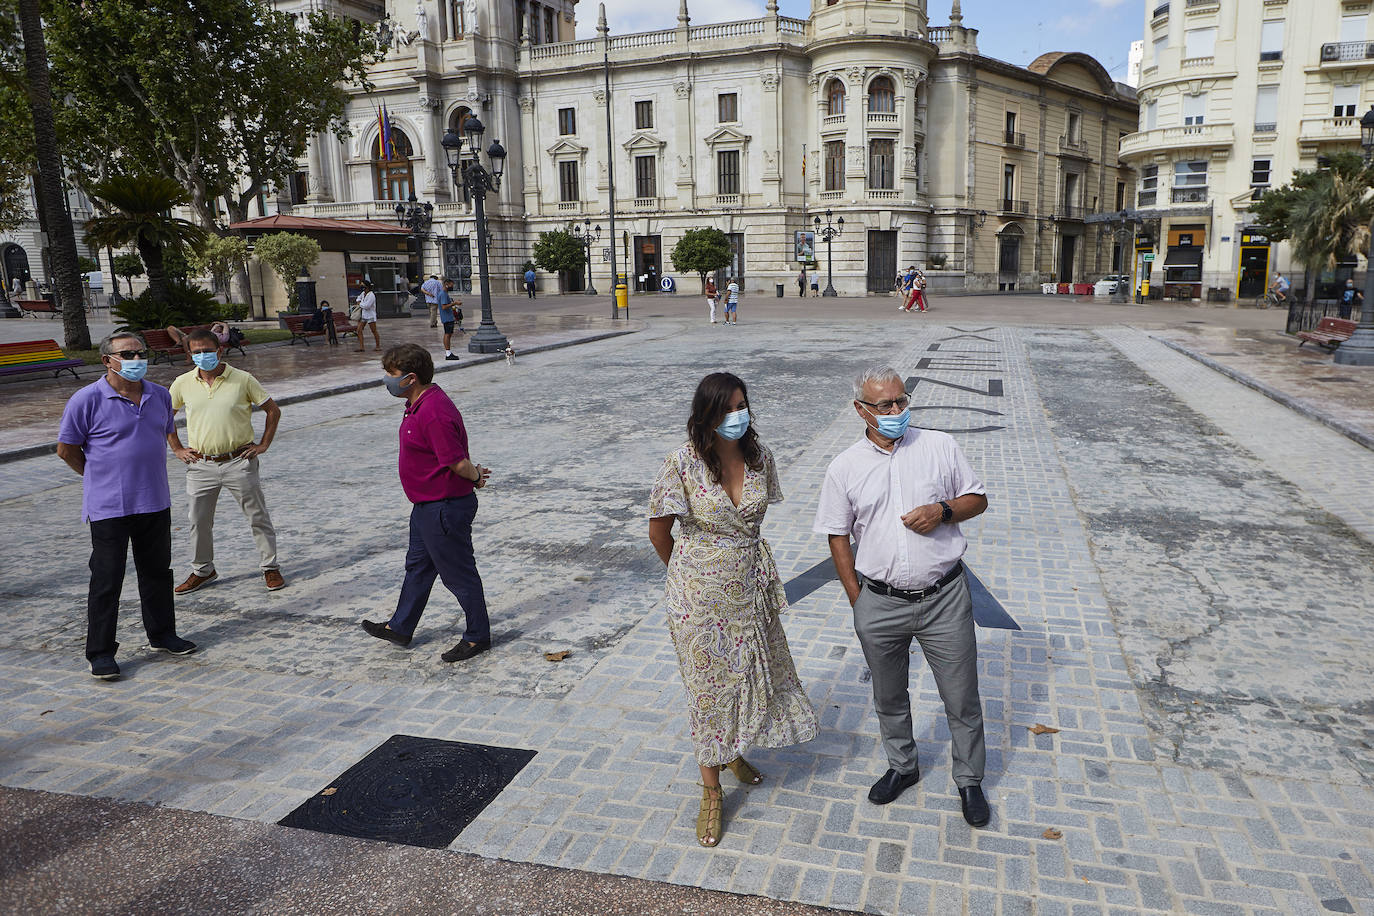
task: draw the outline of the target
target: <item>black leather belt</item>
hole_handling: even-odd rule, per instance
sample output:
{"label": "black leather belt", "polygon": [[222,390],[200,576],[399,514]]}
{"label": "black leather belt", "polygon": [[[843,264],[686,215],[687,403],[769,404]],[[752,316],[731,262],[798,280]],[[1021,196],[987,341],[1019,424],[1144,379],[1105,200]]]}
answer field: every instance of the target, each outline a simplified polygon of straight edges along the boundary
{"label": "black leather belt", "polygon": [[958,579],[963,571],[961,560],[933,585],[919,590],[907,590],[896,588],[885,583],[870,579],[865,579],[865,585],[875,593],[897,598],[908,601],[920,601],[938,594],[943,589]]}
{"label": "black leather belt", "polygon": [[224,463],[234,459],[240,457],[243,453],[252,443],[247,443],[227,452],[215,455],[201,455],[202,460],[218,463]]}

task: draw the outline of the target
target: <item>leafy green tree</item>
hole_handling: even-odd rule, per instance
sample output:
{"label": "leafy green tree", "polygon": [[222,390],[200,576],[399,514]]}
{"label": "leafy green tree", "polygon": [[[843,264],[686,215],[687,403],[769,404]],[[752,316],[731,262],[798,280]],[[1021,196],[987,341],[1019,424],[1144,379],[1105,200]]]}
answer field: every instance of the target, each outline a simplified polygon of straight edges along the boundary
{"label": "leafy green tree", "polygon": [[[50,0],[49,19],[58,89],[69,102],[61,112],[73,159],[97,170],[161,173],[173,178],[185,188],[198,223],[208,230],[216,226],[216,201],[223,198],[230,221],[248,219],[250,205],[260,194],[289,180],[311,136],[331,130],[343,137],[350,133],[345,113],[353,86],[370,87],[366,69],[385,54],[376,32],[349,18],[314,10],[298,19],[277,10],[271,0],[204,0],[160,4],[145,0]],[[236,271],[237,299],[248,302],[247,271]]]}
{"label": "leafy green tree", "polygon": [[296,312],[299,304],[296,289],[296,279],[317,262],[322,249],[316,240],[294,233],[277,232],[262,237],[255,245],[254,255],[276,273],[288,293],[289,302],[288,311]]}
{"label": "leafy green tree", "polygon": [[115,276],[125,278],[129,288],[129,296],[133,296],[132,278],[145,275],[144,265],[141,257],[137,253],[127,252],[114,256],[112,264],[112,271]]}
{"label": "leafy green tree", "polygon": [[158,329],[173,325],[185,326],[207,324],[221,317],[222,306],[210,291],[194,285],[174,282],[169,285],[167,301],[154,300],[149,289],[136,297],[122,300],[110,310],[119,330],[133,330]]}
{"label": "leafy green tree", "polygon": [[166,269],[166,250],[179,252],[185,247],[198,247],[206,238],[206,231],[188,221],[168,215],[168,211],[187,202],[188,194],[173,180],[164,176],[144,175],[112,178],[91,188],[90,195],[108,211],[88,221],[86,236],[88,243],[104,246],[121,247],[132,243],[137,249],[147,271],[150,297],[159,302],[169,302],[168,275]]}
{"label": "leafy green tree", "polygon": [[580,271],[585,267],[586,251],[583,241],[568,230],[559,229],[542,232],[532,247],[533,261],[542,270],[553,273],[572,272]]}
{"label": "leafy green tree", "polygon": [[48,246],[55,291],[62,307],[65,346],[76,349],[90,349],[91,343],[85,312],[85,299],[77,267],[77,252],[73,224],[66,206],[58,128],[55,124],[52,83],[39,0],[17,0],[17,15],[23,48],[24,81],[32,127],[33,151],[37,169],[36,189],[42,223],[48,238]]}
{"label": "leafy green tree", "polygon": [[675,245],[670,254],[670,258],[676,271],[680,273],[697,272],[704,291],[707,274],[728,266],[731,258],[729,239],[725,233],[714,228],[688,230]]}
{"label": "leafy green tree", "polygon": [[24,71],[25,65],[18,18],[17,0],[0,0],[0,232],[15,228],[28,213],[27,183],[33,170],[33,143],[32,124],[28,109]]}
{"label": "leafy green tree", "polygon": [[229,277],[243,267],[248,262],[248,245],[242,237],[211,235],[201,247],[189,259],[191,268],[201,274],[210,274],[216,292],[229,293]]}
{"label": "leafy green tree", "polygon": [[1359,153],[1341,152],[1330,157],[1327,167],[1312,171],[1297,171],[1288,185],[1266,191],[1250,208],[1254,221],[1265,227],[1267,236],[1274,241],[1288,240],[1296,258],[1311,275],[1333,266],[1340,258],[1368,250],[1370,221],[1374,216],[1374,200],[1367,193],[1374,184],[1374,168],[1366,164]]}

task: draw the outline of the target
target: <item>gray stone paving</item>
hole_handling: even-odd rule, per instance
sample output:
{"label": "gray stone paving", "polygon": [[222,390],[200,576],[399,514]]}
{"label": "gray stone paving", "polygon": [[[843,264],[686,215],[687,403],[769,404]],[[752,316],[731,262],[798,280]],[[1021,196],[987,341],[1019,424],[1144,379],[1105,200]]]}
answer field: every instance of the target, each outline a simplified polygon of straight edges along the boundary
{"label": "gray stone paving", "polygon": [[[1374,794],[1370,784],[1367,673],[1374,635],[1357,612],[1367,604],[1370,546],[1357,495],[1340,520],[1323,512],[1322,462],[1341,462],[1334,432],[1255,410],[1251,393],[1130,330],[1076,331],[911,321],[898,325],[747,324],[728,329],[661,321],[643,334],[445,377],[469,423],[475,457],[496,469],[475,529],[479,562],[491,593],[497,649],[466,667],[441,666],[434,657],[456,638],[453,603],[438,593],[409,653],[376,644],[355,628],[359,617],[389,612],[399,580],[406,510],[393,474],[397,405],[378,390],[292,406],[263,469],[290,587],[268,595],[255,576],[251,538],[230,505],[218,524],[221,582],[178,603],[182,632],[206,645],[203,654],[177,661],[137,651],[136,605],[126,604],[124,682],[96,684],[80,665],[86,535],[77,523],[79,491],[48,458],[0,468],[0,538],[47,546],[1,571],[0,783],[138,801],[272,822],[394,732],[534,748],[539,754],[453,845],[454,850],[880,913],[1374,913]],[[744,374],[789,499],[769,512],[766,531],[785,579],[826,555],[810,528],[818,479],[831,457],[859,434],[847,388],[849,373],[874,353],[925,379],[915,387],[923,425],[993,431],[955,433],[990,489],[991,510],[970,526],[969,563],[1024,630],[979,630],[993,824],[974,832],[960,818],[934,683],[921,665],[912,679],[924,779],[895,804],[877,809],[863,795],[883,769],[864,668],[840,588],[832,582],[790,608],[784,624],[823,731],[808,745],[752,754],[768,781],[727,790],[727,830],[718,850],[701,850],[692,836],[697,792],[676,664],[657,605],[663,573],[648,548],[641,509],[657,462],[678,440],[692,383],[716,366]],[[1282,574],[1324,553],[1331,559],[1315,587]],[[571,648],[566,662],[543,661],[550,648]],[[1061,730],[1035,737],[1037,721]]]}

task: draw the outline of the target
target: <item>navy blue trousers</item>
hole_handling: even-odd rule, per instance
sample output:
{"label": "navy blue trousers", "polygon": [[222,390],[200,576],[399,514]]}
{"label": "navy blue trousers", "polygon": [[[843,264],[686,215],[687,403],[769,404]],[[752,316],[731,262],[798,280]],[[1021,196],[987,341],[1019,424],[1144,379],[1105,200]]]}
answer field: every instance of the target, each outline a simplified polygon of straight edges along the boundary
{"label": "navy blue trousers", "polygon": [[437,576],[458,600],[466,616],[466,631],[462,639],[480,644],[490,641],[489,621],[483,587],[474,558],[471,530],[478,504],[475,493],[461,498],[414,504],[410,518],[409,543],[405,564],[405,576],[396,611],[389,624],[393,631],[407,635],[413,634],[425,609],[434,582]]}

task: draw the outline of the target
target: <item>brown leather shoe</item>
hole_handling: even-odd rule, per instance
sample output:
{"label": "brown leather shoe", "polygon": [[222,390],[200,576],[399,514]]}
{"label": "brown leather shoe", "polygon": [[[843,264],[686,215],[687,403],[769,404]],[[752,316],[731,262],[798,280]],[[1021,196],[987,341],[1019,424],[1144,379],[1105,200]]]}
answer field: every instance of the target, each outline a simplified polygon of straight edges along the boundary
{"label": "brown leather shoe", "polygon": [[264,579],[267,590],[277,590],[285,587],[286,584],[279,570],[273,569],[264,571]]}
{"label": "brown leather shoe", "polygon": [[179,595],[193,592],[205,586],[217,578],[217,572],[213,571],[207,576],[201,576],[193,573],[181,584],[174,588],[174,593]]}

